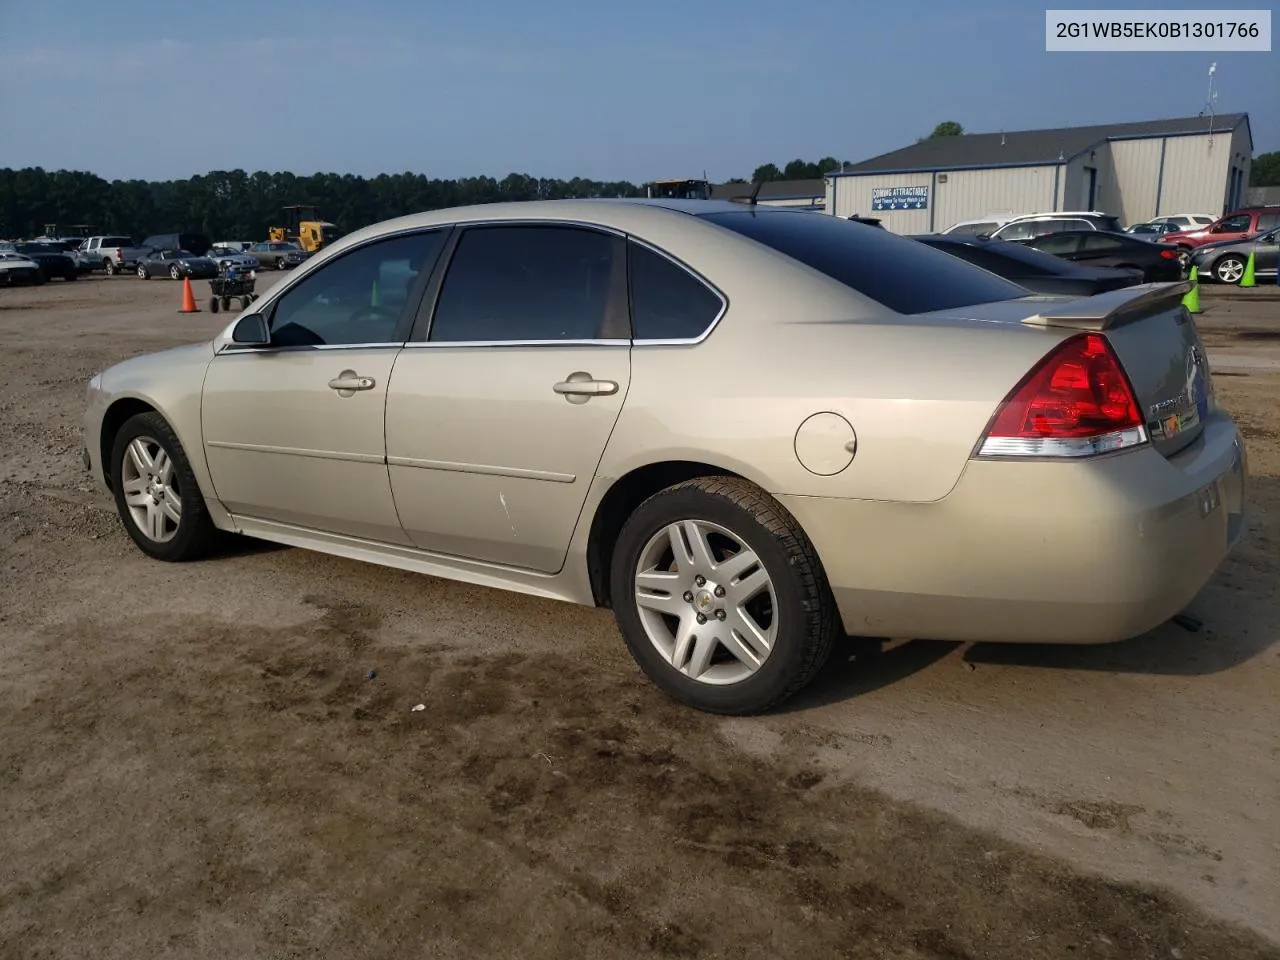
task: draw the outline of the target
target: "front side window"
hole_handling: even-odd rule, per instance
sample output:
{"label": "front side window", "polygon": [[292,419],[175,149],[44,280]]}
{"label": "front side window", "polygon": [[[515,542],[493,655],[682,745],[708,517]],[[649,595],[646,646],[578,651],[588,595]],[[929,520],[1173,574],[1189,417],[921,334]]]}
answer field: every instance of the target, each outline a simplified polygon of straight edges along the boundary
{"label": "front side window", "polygon": [[1211,232],[1216,233],[1242,233],[1249,229],[1251,222],[1251,216],[1248,214],[1242,214],[1223,219],[1217,226],[1212,228]]}
{"label": "front side window", "polygon": [[1072,254],[1079,250],[1080,238],[1074,235],[1054,234],[1048,234],[1036,238],[1033,242],[1034,248],[1043,252],[1057,256]]}
{"label": "front side window", "polygon": [[438,298],[428,337],[429,342],[540,342],[624,339],[628,336],[625,294],[626,257],[623,239],[594,230],[567,226],[518,225],[473,227],[463,234],[450,261]]}
{"label": "front side window", "polygon": [[982,222],[978,223],[961,224],[951,229],[948,233],[963,235],[979,235],[990,234],[998,228],[999,224],[995,222]]}
{"label": "front side window", "polygon": [[707,221],[747,237],[797,261],[854,290],[897,314],[914,314],[1026,297],[1026,289],[917,241],[882,230],[870,230],[842,218],[780,209],[698,214]]}
{"label": "front side window", "polygon": [[635,340],[661,340],[696,339],[706,332],[719,315],[723,306],[720,296],[687,270],[665,257],[632,241],[629,245],[629,265],[632,329]]}
{"label": "front side window", "polygon": [[396,236],[364,245],[343,255],[312,272],[286,292],[276,304],[270,320],[273,345],[288,346],[376,344],[396,341],[396,330],[411,293],[419,278],[433,267],[446,234],[439,230]]}

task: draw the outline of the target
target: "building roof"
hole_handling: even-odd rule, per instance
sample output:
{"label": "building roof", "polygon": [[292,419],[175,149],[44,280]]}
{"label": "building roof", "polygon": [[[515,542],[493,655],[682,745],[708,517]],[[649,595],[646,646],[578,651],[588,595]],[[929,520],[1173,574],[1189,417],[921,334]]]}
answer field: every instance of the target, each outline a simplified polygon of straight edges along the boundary
{"label": "building roof", "polygon": [[[782,181],[766,181],[761,187],[757,200],[784,200],[824,198],[826,192],[825,179],[813,179]],[[715,200],[729,200],[737,198],[749,198],[755,185],[749,183],[725,183],[711,186],[711,198]]]}
{"label": "building roof", "polygon": [[[1011,166],[1049,165],[1065,162],[1105,141],[1203,134],[1209,131],[1209,117],[1194,117],[1092,126],[973,134],[933,138],[854,164],[836,175],[851,175]],[[1213,130],[1226,134],[1248,120],[1247,113],[1218,115],[1213,121]]]}

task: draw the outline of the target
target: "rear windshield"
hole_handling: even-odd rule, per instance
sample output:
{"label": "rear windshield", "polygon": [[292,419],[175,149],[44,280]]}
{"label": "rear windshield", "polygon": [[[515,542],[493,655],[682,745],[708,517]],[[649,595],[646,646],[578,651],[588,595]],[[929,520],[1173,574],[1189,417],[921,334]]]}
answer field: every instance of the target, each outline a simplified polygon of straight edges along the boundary
{"label": "rear windshield", "polygon": [[105,237],[101,242],[101,246],[106,247],[123,247],[132,246],[133,242],[130,237],[116,236],[114,237]]}
{"label": "rear windshield", "polygon": [[1025,297],[1027,290],[951,256],[885,230],[858,224],[835,216],[775,210],[764,212],[747,211],[703,214],[706,220],[763,244],[810,267],[855,290],[898,314],[915,314]]}

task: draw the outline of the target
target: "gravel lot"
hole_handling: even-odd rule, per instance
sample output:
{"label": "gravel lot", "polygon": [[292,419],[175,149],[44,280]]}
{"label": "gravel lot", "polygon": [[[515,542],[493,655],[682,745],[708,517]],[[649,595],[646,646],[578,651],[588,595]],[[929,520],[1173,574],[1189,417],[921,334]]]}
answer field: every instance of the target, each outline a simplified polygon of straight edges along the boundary
{"label": "gravel lot", "polygon": [[644,683],[606,614],[254,543],[199,565],[156,564],[136,550],[79,465],[81,405],[86,378],[120,358],[210,336],[228,317],[178,314],[178,284],[96,277],[0,293],[0,958],[571,957],[1182,958],[1280,957],[1280,646],[1280,290],[1202,290],[1204,329],[1220,395],[1244,428],[1252,463],[1250,538],[1188,611],[1204,625],[1195,631],[1171,624],[1129,643],[1092,649],[896,642],[880,649],[850,640],[816,688],[772,717],[720,720],[673,705]]}

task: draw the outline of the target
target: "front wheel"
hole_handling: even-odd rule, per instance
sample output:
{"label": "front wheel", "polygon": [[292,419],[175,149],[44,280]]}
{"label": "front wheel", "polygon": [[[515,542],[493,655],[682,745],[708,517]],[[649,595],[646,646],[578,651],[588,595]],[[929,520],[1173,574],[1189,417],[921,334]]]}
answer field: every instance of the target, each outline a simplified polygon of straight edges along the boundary
{"label": "front wheel", "polygon": [[176,265],[172,265],[169,270],[169,274],[172,280],[179,280],[181,277],[181,273],[180,268]]}
{"label": "front wheel", "polygon": [[1221,259],[1214,265],[1213,272],[1215,278],[1220,282],[1228,284],[1238,284],[1243,277],[1245,270],[1245,261],[1237,255],[1230,255]]}
{"label": "front wheel", "polygon": [[215,545],[218,536],[183,448],[167,422],[159,413],[152,411],[130,417],[113,440],[110,463],[113,493],[121,520],[133,541],[143,552],[156,559],[173,562],[195,559],[208,553]]}
{"label": "front wheel", "polygon": [[139,265],[137,268],[137,274],[140,279],[149,280],[150,276],[149,272],[144,265]]}
{"label": "front wheel", "polygon": [[752,483],[736,478],[706,477],[675,485],[646,500],[623,526],[611,563],[611,596],[618,624],[629,650],[649,678],[674,699],[706,712],[741,715],[761,712],[779,704],[807,685],[826,662],[839,627],[834,599],[814,547],[796,520],[778,503]]}
{"label": "front wheel", "polygon": [[278,258],[275,265],[277,270],[283,271],[288,267],[284,258]]}

